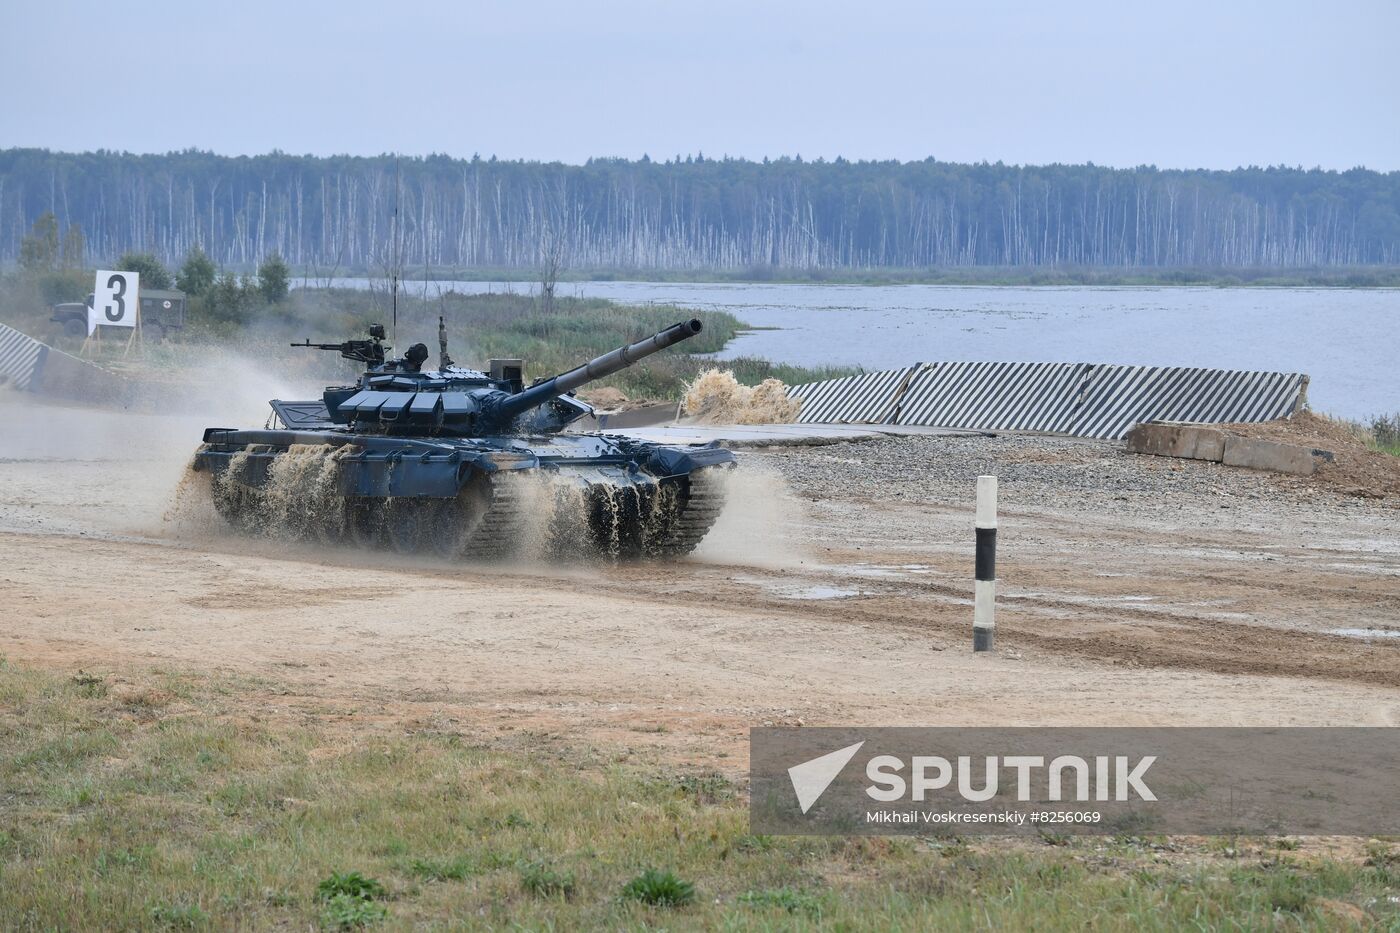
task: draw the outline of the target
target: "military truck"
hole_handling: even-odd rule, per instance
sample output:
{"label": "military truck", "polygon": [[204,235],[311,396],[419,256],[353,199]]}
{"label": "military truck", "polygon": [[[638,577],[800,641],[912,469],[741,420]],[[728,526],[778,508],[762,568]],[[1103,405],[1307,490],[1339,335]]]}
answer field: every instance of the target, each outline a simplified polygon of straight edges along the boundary
{"label": "military truck", "polygon": [[[141,318],[141,325],[149,336],[161,339],[171,332],[184,326],[187,306],[187,297],[184,292],[177,290],[162,290],[141,288],[139,295]],[[84,302],[66,302],[52,305],[50,320],[62,324],[65,334],[75,337],[87,336],[88,309],[93,305],[94,295],[90,292]]]}

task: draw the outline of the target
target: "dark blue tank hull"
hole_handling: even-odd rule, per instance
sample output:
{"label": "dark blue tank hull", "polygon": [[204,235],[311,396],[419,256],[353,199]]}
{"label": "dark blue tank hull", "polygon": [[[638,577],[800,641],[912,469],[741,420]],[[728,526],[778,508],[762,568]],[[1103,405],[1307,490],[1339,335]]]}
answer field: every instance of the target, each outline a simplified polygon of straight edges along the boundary
{"label": "dark blue tank hull", "polygon": [[736,463],[733,453],[722,448],[657,445],[613,435],[568,434],[469,438],[366,435],[344,430],[246,430],[210,428],[192,466],[211,475],[215,506],[232,525],[248,532],[392,547],[402,551],[427,551],[447,557],[478,558],[510,556],[548,536],[552,550],[591,550],[621,557],[673,557],[694,549],[723,507],[720,474]]}

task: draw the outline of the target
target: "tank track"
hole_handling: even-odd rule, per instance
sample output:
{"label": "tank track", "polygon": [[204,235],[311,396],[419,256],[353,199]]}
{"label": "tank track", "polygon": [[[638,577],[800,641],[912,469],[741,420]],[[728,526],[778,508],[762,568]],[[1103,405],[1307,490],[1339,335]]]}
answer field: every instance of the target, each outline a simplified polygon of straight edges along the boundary
{"label": "tank track", "polygon": [[497,560],[512,557],[521,549],[529,518],[529,496],[526,483],[520,478],[497,474],[490,481],[491,497],[490,502],[480,521],[467,536],[457,556],[469,560]]}
{"label": "tank track", "polygon": [[685,555],[694,550],[716,522],[723,508],[725,497],[723,487],[711,470],[702,470],[689,476],[689,487],[684,506],[678,512],[665,535],[648,549],[652,555],[668,557]]}
{"label": "tank track", "polygon": [[[343,498],[334,516],[296,510],[268,511],[264,489],[239,482],[240,477],[220,476],[212,490],[217,511],[239,532],[415,553],[431,553],[443,558],[476,561],[509,560],[535,544],[555,557],[577,552],[585,536],[600,553],[617,558],[672,558],[691,553],[711,530],[722,511],[725,496],[718,469],[708,469],[666,481],[643,492],[634,486],[596,485],[592,518],[586,505],[581,511],[567,499],[556,499],[552,510],[547,498],[559,492],[532,471],[524,475],[497,473],[479,477],[456,500]],[[631,496],[596,491],[605,488],[631,491]],[[597,508],[600,502],[612,504],[612,511]]]}

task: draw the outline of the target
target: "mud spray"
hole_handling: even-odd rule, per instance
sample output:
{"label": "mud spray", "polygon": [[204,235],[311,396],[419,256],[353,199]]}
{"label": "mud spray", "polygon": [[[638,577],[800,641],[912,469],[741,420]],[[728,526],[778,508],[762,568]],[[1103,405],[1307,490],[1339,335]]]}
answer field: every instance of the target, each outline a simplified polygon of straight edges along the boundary
{"label": "mud spray", "polygon": [[687,384],[683,405],[685,414],[701,422],[719,424],[767,424],[790,423],[798,416],[801,401],[788,398],[786,385],[776,379],[767,379],[755,387],[744,386],[738,382],[731,370],[708,369],[700,373],[694,381]]}
{"label": "mud spray", "polygon": [[521,545],[514,555],[525,560],[553,560],[600,555],[616,559],[625,556],[632,547],[646,551],[665,539],[679,505],[675,488],[644,489],[630,485],[590,484],[579,474],[550,471],[534,471],[521,475],[498,478],[493,482],[511,485],[523,510],[519,523]]}
{"label": "mud spray", "polygon": [[257,537],[328,544],[389,545],[402,552],[421,552],[443,557],[503,556],[555,560],[578,556],[622,557],[654,550],[669,541],[680,505],[675,487],[651,488],[588,482],[583,472],[530,471],[522,474],[497,474],[491,481],[490,508],[468,488],[457,500],[398,498],[358,501],[341,496],[341,460],[355,451],[354,446],[295,445],[269,460],[246,449],[232,456],[226,469],[211,477],[188,470],[168,518],[183,535],[202,535],[209,512],[199,510],[199,499],[206,496],[216,511],[234,530]]}
{"label": "mud spray", "polygon": [[[211,510],[201,507],[201,501],[212,501],[218,514],[235,530],[257,537],[335,545],[380,545],[442,557],[505,557],[528,561],[616,558],[661,552],[675,531],[680,502],[675,487],[645,488],[587,482],[585,474],[544,470],[493,478],[494,498],[489,512],[475,512],[462,500],[391,499],[355,506],[340,494],[340,460],[355,448],[295,445],[272,460],[263,482],[258,482],[259,459],[245,450],[233,456],[227,469],[213,478],[191,471],[181,483],[171,520],[182,536],[204,535]],[[711,562],[785,566],[800,563],[792,529],[801,518],[781,476],[773,470],[717,471],[713,476],[727,500],[724,510],[697,553]]]}
{"label": "mud spray", "polygon": [[[260,536],[293,540],[310,540],[328,544],[339,543],[347,539],[349,516],[346,500],[339,491],[339,460],[353,451],[349,446],[311,445],[294,445],[270,461],[265,482],[257,484],[253,472],[259,466],[246,449],[234,455],[227,469],[208,480],[206,487],[217,512],[239,531]],[[181,483],[187,489],[198,488],[198,479]]]}

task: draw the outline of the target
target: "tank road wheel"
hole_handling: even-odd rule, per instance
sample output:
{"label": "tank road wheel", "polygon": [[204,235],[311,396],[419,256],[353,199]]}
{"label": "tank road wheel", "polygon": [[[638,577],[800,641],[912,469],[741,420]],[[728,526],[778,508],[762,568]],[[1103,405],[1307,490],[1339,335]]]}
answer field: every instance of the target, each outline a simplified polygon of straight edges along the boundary
{"label": "tank road wheel", "polygon": [[484,476],[468,483],[455,499],[417,498],[393,498],[374,501],[379,535],[383,543],[400,553],[425,553],[451,559],[467,556],[493,502],[491,486]]}
{"label": "tank road wheel", "polygon": [[647,541],[646,556],[663,558],[683,556],[694,550],[716,522],[724,505],[724,489],[714,468],[693,472],[684,482],[684,490],[677,488],[670,498],[671,504],[664,524],[658,524],[656,536]]}
{"label": "tank road wheel", "polygon": [[261,495],[257,490],[235,481],[224,475],[214,477],[211,483],[211,496],[216,511],[234,531],[244,534],[258,534],[263,523],[261,513]]}
{"label": "tank road wheel", "polygon": [[655,497],[652,490],[645,490],[636,486],[607,483],[593,486],[590,490],[590,527],[592,542],[599,552],[614,559],[628,559],[644,555],[648,524],[654,516]]}
{"label": "tank road wheel", "polygon": [[474,546],[477,534],[483,529],[487,516],[495,503],[491,481],[484,475],[474,475],[461,489],[455,499],[441,501],[438,517],[438,530],[434,537],[433,550],[436,555],[449,559],[477,559],[485,555],[481,548]]}
{"label": "tank road wheel", "polygon": [[442,553],[466,560],[492,560],[507,559],[518,554],[522,548],[526,521],[530,478],[497,473],[490,476],[480,475],[467,483],[445,512]]}
{"label": "tank road wheel", "polygon": [[345,511],[343,524],[344,534],[344,542],[361,549],[371,549],[380,546],[383,528],[380,512],[375,500],[360,498],[346,498],[345,503]]}
{"label": "tank road wheel", "polygon": [[455,548],[452,544],[454,517],[451,513],[457,500],[421,498],[388,499],[383,510],[388,540],[393,549],[401,553],[433,553],[442,556],[455,556]]}

